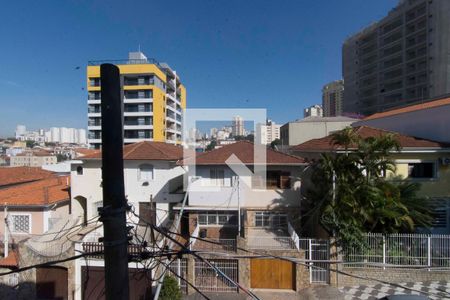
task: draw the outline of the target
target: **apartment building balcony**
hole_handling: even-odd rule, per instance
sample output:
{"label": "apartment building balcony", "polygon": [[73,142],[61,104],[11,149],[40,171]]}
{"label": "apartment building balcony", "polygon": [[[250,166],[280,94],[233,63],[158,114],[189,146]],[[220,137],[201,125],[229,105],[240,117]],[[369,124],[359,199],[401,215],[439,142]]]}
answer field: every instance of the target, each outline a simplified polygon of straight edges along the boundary
{"label": "apartment building balcony", "polygon": [[88,143],[91,144],[101,144],[101,142],[102,142],[100,138],[88,138]]}
{"label": "apartment building balcony", "polygon": [[88,112],[88,117],[101,117],[101,112],[99,111],[95,111],[97,112]]}
{"label": "apartment building balcony", "polygon": [[169,89],[170,87],[170,90],[175,91],[175,86],[172,80],[167,80],[166,85]]}
{"label": "apartment building balcony", "polygon": [[[189,239],[189,246],[191,250],[210,252],[237,252],[237,242],[236,238],[238,234],[237,219],[235,213],[214,212],[210,212],[208,216],[202,213],[194,220],[196,225]],[[227,220],[226,224],[219,225],[220,220]],[[210,224],[214,221],[217,225],[203,225],[209,221]]]}
{"label": "apartment building balcony", "polygon": [[151,138],[124,138],[124,143],[127,144],[136,143],[146,141],[150,141],[153,139]]}
{"label": "apartment building balcony", "polygon": [[88,125],[88,130],[90,131],[97,130],[101,130],[101,125]]}
{"label": "apartment building balcony", "polygon": [[130,104],[139,103],[151,103],[153,102],[153,98],[150,97],[146,98],[128,98],[124,97],[124,103],[128,103],[126,104],[132,103]]}
{"label": "apartment building balcony", "polygon": [[151,111],[126,111],[122,114],[126,117],[149,117],[153,116],[153,112]]}
{"label": "apartment building balcony", "polygon": [[101,104],[101,99],[88,99],[88,104]]}
{"label": "apartment building balcony", "polygon": [[153,125],[147,124],[133,124],[129,125],[125,124],[124,126],[124,130],[149,130],[153,129]]}

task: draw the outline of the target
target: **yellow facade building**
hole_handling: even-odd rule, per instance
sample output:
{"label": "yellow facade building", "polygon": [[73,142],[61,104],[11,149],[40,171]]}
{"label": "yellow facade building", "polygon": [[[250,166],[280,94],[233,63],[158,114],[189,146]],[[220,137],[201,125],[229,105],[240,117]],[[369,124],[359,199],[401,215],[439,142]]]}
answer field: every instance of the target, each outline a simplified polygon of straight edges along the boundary
{"label": "yellow facade building", "polygon": [[101,99],[100,64],[105,63],[111,63],[117,65],[120,71],[124,104],[124,143],[128,144],[143,141],[156,141],[180,144],[182,140],[182,130],[183,112],[186,107],[186,90],[175,71],[170,68],[166,63],[160,63],[152,59],[147,58],[142,52],[130,52],[128,60],[110,61],[89,61],[87,69],[88,111],[88,141],[91,147],[97,149],[101,147]]}

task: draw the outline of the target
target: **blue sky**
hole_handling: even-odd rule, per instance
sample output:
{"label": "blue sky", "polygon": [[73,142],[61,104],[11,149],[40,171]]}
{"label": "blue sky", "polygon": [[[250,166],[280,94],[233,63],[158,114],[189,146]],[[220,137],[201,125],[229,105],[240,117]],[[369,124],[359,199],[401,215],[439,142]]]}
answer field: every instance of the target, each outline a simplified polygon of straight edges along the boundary
{"label": "blue sky", "polygon": [[123,1],[81,1],[5,1],[0,12],[2,45],[0,49],[0,99],[1,105],[0,136],[12,135],[16,124],[25,124],[29,129],[46,128],[52,126],[87,127],[87,110],[85,84],[85,73],[88,60],[113,59],[126,58],[129,51],[136,50],[140,46],[147,56],[167,63],[178,72],[187,88],[188,107],[203,108],[221,107],[234,108],[267,108],[269,117],[278,123],[300,118],[304,107],[321,102],[321,88],[324,83],[341,78],[341,44],[346,37],[385,15],[396,4],[398,0],[291,0],[267,1],[263,0]]}

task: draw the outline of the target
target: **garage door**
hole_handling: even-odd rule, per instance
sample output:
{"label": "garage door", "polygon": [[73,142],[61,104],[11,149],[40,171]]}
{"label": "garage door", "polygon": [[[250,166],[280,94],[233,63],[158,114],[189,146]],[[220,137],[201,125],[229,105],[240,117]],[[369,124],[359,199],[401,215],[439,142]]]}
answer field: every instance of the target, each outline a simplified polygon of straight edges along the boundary
{"label": "garage door", "polygon": [[290,262],[281,260],[273,259],[251,259],[251,277],[250,279],[252,288],[277,289],[295,289],[295,264]]}

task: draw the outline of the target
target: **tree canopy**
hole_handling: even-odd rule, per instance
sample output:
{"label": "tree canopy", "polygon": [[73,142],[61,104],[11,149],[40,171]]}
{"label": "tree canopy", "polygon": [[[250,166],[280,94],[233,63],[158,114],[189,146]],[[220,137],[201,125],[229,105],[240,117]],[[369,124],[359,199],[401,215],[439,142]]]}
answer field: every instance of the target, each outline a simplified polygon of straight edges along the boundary
{"label": "tree canopy", "polygon": [[391,176],[389,179],[387,174],[394,174],[395,166],[390,157],[391,153],[401,149],[394,135],[388,134],[377,137],[360,138],[350,127],[338,132],[333,135],[333,142],[338,148],[344,150],[329,154],[322,154],[320,159],[313,167],[311,182],[315,183],[306,190],[305,199],[307,204],[303,212],[303,219],[311,222],[315,220],[331,235],[335,236],[338,242],[353,246],[361,243],[363,234],[367,232],[389,233],[404,232],[413,232],[416,227],[428,227],[432,219],[427,200],[416,195],[420,188],[418,183]]}

